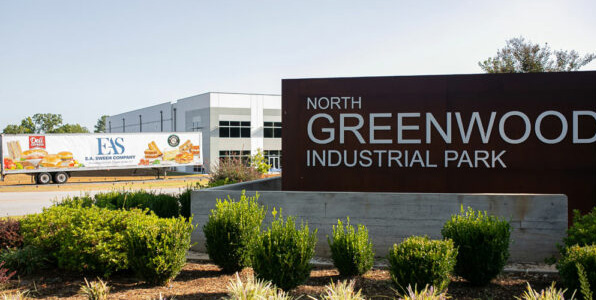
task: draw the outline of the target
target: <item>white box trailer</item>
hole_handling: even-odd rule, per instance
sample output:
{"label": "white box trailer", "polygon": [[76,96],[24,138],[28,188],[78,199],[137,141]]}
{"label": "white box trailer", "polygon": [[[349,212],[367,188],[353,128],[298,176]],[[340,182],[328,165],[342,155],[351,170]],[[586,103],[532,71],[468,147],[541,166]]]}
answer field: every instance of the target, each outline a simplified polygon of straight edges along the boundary
{"label": "white box trailer", "polygon": [[159,170],[165,168],[199,165],[203,165],[202,146],[202,137],[200,132],[153,132],[151,133],[112,133],[78,134],[24,134],[12,135],[4,134],[0,135],[0,161],[1,167],[0,177],[2,181],[6,175],[15,174],[31,174],[38,184],[57,183],[65,183],[73,172],[146,168]]}

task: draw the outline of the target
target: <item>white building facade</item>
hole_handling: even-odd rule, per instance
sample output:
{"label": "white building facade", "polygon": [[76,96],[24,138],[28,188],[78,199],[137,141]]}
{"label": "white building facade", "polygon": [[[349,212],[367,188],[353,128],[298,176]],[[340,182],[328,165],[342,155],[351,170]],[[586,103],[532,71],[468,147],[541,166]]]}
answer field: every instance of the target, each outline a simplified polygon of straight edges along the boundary
{"label": "white building facade", "polygon": [[184,170],[198,172],[211,170],[219,159],[230,157],[246,159],[260,149],[274,169],[279,169],[281,165],[281,95],[251,94],[219,93],[211,92],[177,100],[173,103],[168,102],[108,117],[106,127],[106,132],[167,132],[171,131],[186,132],[202,132],[203,142],[204,170],[196,168]]}

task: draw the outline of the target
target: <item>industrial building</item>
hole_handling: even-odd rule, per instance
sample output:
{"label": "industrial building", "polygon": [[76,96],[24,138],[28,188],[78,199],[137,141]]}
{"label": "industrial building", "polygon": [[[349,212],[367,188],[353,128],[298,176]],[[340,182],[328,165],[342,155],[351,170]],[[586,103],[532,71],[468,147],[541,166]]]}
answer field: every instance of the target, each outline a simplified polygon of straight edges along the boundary
{"label": "industrial building", "polygon": [[120,132],[166,132],[170,131],[187,132],[202,132],[203,144],[204,168],[195,167],[183,171],[196,172],[207,172],[215,166],[214,162],[226,157],[247,158],[261,149],[272,168],[279,169],[281,165],[281,95],[224,93],[209,92],[170,102],[163,103],[111,116],[107,119],[106,130],[113,133]]}

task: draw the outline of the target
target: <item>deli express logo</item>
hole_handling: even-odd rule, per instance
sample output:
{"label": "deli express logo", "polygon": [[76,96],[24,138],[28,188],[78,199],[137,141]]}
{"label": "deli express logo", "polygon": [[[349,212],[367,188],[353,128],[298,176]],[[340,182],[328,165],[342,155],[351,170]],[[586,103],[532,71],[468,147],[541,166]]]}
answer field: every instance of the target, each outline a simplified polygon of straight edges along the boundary
{"label": "deli express logo", "polygon": [[29,139],[29,149],[40,148],[46,149],[46,145],[45,136],[30,136]]}

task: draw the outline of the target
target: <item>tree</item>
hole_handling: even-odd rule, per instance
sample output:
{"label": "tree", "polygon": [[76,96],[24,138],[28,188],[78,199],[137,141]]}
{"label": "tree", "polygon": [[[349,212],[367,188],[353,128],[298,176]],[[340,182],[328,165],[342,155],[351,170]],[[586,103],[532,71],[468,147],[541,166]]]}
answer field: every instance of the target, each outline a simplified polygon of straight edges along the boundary
{"label": "tree", "polygon": [[3,133],[8,134],[20,134],[35,133],[35,125],[32,120],[31,117],[27,117],[21,121],[21,125],[17,125],[11,124],[8,125],[4,128]]}
{"label": "tree", "polygon": [[46,113],[44,114],[38,113],[33,115],[33,119],[36,125],[36,133],[52,133],[57,127],[61,126],[62,122],[62,116],[59,114]]}
{"label": "tree", "polygon": [[62,124],[62,116],[59,114],[54,114],[48,113],[44,114],[38,113],[31,117],[27,117],[22,120],[20,125],[9,124],[4,128],[3,133],[8,134],[19,134],[42,133],[87,133],[90,131],[85,127],[84,127],[79,124]]}
{"label": "tree", "polygon": [[94,131],[96,133],[105,133],[106,131],[106,125],[108,116],[106,115],[102,115],[98,120],[96,125],[93,127],[95,128]]}
{"label": "tree", "polygon": [[89,130],[85,127],[84,127],[79,124],[65,124],[55,129],[52,133],[89,133]]}
{"label": "tree", "polygon": [[596,54],[590,53],[581,58],[578,52],[574,50],[569,51],[563,50],[558,50],[552,51],[546,42],[543,47],[538,44],[534,44],[530,41],[526,41],[523,37],[518,37],[507,40],[504,48],[497,51],[497,55],[477,64],[486,72],[489,73],[518,73],[541,72],[553,72],[576,71],[596,58]]}

